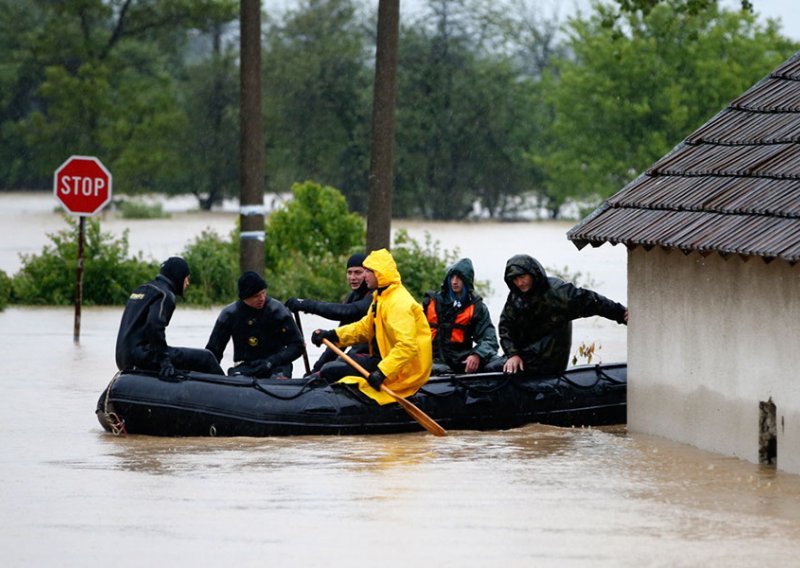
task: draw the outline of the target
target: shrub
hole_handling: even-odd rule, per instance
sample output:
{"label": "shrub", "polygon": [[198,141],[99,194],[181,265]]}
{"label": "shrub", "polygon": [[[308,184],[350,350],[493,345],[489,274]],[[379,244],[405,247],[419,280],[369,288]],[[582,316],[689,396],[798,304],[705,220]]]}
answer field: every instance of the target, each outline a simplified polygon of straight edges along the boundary
{"label": "shrub", "polygon": [[588,273],[584,274],[583,272],[579,271],[572,272],[569,267],[566,265],[561,269],[554,267],[545,267],[546,273],[550,276],[554,276],[579,287],[591,289],[598,287],[599,283]]}
{"label": "shrub", "polygon": [[191,268],[191,284],[186,293],[186,303],[201,305],[226,304],[236,300],[236,284],[239,273],[239,262],[238,247],[233,239],[225,239],[212,230],[206,230],[185,248],[183,256]]}
{"label": "shrub", "polygon": [[9,301],[11,293],[12,285],[11,280],[7,274],[2,270],[0,270],[0,311],[4,309],[7,305]]}
{"label": "shrub", "polygon": [[[399,230],[395,235],[392,253],[401,274],[403,284],[420,302],[426,291],[437,291],[441,289],[447,267],[460,258],[459,249],[449,250],[441,249],[439,241],[433,241],[430,235],[426,230],[424,247],[408,235],[407,230]],[[476,292],[485,298],[492,294],[492,290],[488,280],[479,280],[475,279],[474,285]]]}
{"label": "shrub", "polygon": [[438,290],[441,286],[447,266],[455,261],[458,257],[458,251],[441,250],[439,241],[433,241],[430,235],[426,230],[424,247],[408,235],[407,230],[399,230],[395,235],[392,250],[392,255],[396,262],[404,285],[416,298],[421,299],[428,290]]}
{"label": "shrub", "polygon": [[[363,218],[349,212],[344,198],[336,189],[311,182],[293,185],[295,199],[273,213],[265,225],[266,240],[265,245],[266,276],[270,295],[281,300],[294,296],[338,302],[346,295],[345,268],[349,254],[364,249],[365,231]],[[123,304],[135,287],[153,278],[158,272],[158,262],[141,259],[141,253],[129,259],[128,231],[119,239],[101,231],[99,219],[88,219],[86,233],[83,302],[88,305]],[[68,305],[73,303],[77,260],[77,221],[65,217],[69,228],[48,236],[53,244],[44,247],[40,255],[22,255],[23,266],[11,281],[10,292],[3,292],[3,275],[0,271],[0,308],[9,297],[24,304]],[[228,238],[206,229],[181,252],[192,272],[191,284],[186,294],[186,303],[198,305],[226,304],[237,298],[236,284],[239,274],[239,227]],[[426,290],[439,289],[447,266],[457,258],[455,252],[445,251],[426,233],[423,246],[402,230],[396,234],[392,252],[402,276],[404,285],[420,300]]]}
{"label": "shrub", "polygon": [[308,181],[294,184],[292,190],[294,198],[281,208],[272,213],[265,226],[265,263],[270,296],[282,299],[292,296],[306,297],[329,301],[341,301],[342,297],[345,268],[347,259],[353,252],[364,249],[365,235],[365,224],[363,219],[350,211],[342,194],[334,188]]}
{"label": "shrub", "polygon": [[290,297],[302,297],[334,302],[341,302],[345,296],[345,270],[348,255],[338,256],[329,253],[311,256],[304,256],[296,251],[290,255],[283,271],[279,273],[271,273],[267,279],[269,284],[269,295],[283,301]]}
{"label": "shrub", "polygon": [[146,219],[169,218],[170,214],[163,212],[163,207],[161,203],[147,204],[140,201],[125,201],[120,202],[119,209],[121,216],[126,219]]}
{"label": "shrub", "polygon": [[267,267],[287,261],[294,251],[305,257],[320,257],[326,254],[341,255],[350,254],[351,250],[365,246],[365,221],[356,214],[350,212],[343,196],[337,189],[308,181],[292,185],[293,199],[271,214],[266,224],[266,237],[265,244]]}
{"label": "shrub", "polygon": [[[129,257],[128,230],[117,240],[111,234],[101,232],[100,221],[93,218],[86,223],[84,250],[83,303],[87,305],[108,305],[124,303],[131,290],[157,273],[158,265],[152,261],[145,261],[141,256]],[[45,245],[40,255],[22,255],[22,267],[12,280],[13,294],[16,301],[23,304],[68,305],[74,303],[78,240],[78,221],[64,217],[70,228],[48,235],[52,245]]]}

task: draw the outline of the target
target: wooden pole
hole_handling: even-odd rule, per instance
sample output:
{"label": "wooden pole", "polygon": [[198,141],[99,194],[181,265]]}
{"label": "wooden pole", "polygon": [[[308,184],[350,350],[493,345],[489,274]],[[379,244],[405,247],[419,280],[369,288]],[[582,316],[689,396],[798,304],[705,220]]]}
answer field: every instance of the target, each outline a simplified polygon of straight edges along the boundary
{"label": "wooden pole", "polygon": [[397,65],[397,50],[399,31],[399,0],[380,0],[378,9],[377,40],[372,115],[371,146],[367,228],[367,252],[390,247],[394,172],[393,163],[395,88]]}
{"label": "wooden pole", "polygon": [[264,170],[261,101],[261,0],[240,0],[240,188],[240,272],[251,270],[263,275],[265,266],[264,251]]}

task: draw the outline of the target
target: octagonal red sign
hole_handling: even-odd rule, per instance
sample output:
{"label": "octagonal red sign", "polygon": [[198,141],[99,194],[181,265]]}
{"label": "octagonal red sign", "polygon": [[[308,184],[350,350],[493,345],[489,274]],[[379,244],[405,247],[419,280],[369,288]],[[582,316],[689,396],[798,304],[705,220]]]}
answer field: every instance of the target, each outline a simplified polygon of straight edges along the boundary
{"label": "octagonal red sign", "polygon": [[112,193],[112,176],[98,158],[90,156],[70,156],[54,173],[54,194],[70,214],[78,216],[93,216],[111,201]]}

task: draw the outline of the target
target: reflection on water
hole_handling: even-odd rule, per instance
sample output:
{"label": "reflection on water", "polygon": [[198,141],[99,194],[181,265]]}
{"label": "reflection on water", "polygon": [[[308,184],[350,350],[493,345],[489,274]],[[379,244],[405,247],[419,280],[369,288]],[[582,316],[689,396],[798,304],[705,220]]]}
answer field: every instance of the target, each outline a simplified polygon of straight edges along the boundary
{"label": "reflection on water", "polygon": [[[795,565],[800,548],[800,477],[647,436],[628,435],[624,427],[565,429],[535,425],[503,432],[454,432],[443,440],[423,433],[373,437],[193,438],[112,437],[101,430],[93,413],[97,397],[114,373],[114,343],[120,308],[84,309],[80,345],[72,344],[72,309],[11,308],[0,314],[4,406],[0,452],[0,556],[3,566],[83,566],[90,562],[111,562],[115,566],[152,565],[431,566],[616,566]],[[190,310],[180,305],[167,334],[172,343],[196,346],[206,341],[218,309]],[[551,240],[553,226],[529,224],[509,230],[498,226],[493,250],[529,250]],[[451,224],[432,234],[443,241],[474,245],[476,269],[488,272],[505,263],[498,253],[480,248],[473,234],[489,230]],[[624,292],[624,253],[621,259],[586,260],[595,278]],[[590,326],[585,329],[606,334],[612,347],[621,328],[620,353],[624,354],[624,328]],[[326,322],[304,315],[306,331]],[[539,255],[559,255],[556,243]]]}

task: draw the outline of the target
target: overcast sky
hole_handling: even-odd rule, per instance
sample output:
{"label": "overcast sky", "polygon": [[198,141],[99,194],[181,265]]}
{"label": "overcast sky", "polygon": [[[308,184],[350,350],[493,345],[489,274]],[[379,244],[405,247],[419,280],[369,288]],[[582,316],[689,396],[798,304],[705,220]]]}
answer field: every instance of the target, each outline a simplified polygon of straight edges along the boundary
{"label": "overcast sky", "polygon": [[[781,29],[786,36],[796,40],[800,40],[800,0],[751,0],[755,13],[763,19],[770,18],[781,20]],[[570,15],[579,9],[584,12],[588,12],[593,0],[540,0],[540,4],[546,6],[557,7],[560,18],[563,22],[569,14]],[[426,0],[400,0],[401,11],[412,10],[421,5],[426,5]],[[737,8],[741,6],[741,0],[720,0],[722,6],[729,8]],[[547,12],[553,12],[549,8]]]}
{"label": "overcast sky", "polygon": [[[779,19],[781,22],[781,29],[784,35],[795,40],[800,40],[800,2],[797,0],[751,0],[754,7],[755,12],[764,19],[768,18]],[[728,6],[739,6],[741,2],[735,2],[731,0],[723,0],[723,5]]]}
{"label": "overcast sky", "polygon": [[[780,20],[782,32],[788,37],[800,42],[800,0],[751,0],[755,11],[762,19],[771,18]],[[567,17],[579,9],[587,13],[591,5],[592,0],[538,0],[537,4],[545,7],[546,13],[552,13],[556,8],[561,22],[565,21]],[[295,7],[300,3],[296,0],[262,0],[262,8],[268,11],[275,9],[281,11],[288,7]],[[415,10],[427,4],[427,0],[400,0],[401,13]],[[741,0],[720,0],[721,5],[728,8],[737,8],[741,6]]]}

